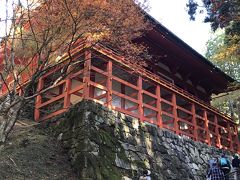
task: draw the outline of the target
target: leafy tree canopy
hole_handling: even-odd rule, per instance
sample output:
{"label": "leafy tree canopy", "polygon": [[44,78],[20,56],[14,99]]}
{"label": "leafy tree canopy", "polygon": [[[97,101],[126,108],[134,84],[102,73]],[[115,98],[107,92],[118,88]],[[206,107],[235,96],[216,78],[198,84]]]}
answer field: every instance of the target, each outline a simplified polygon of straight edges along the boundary
{"label": "leafy tree canopy", "polygon": [[207,13],[205,18],[205,22],[207,22],[211,23],[212,30],[215,31],[219,28],[223,28],[225,29],[223,38],[224,47],[221,47],[221,52],[219,51],[215,52],[215,54],[218,53],[218,60],[220,56],[223,58],[228,57],[229,60],[231,55],[232,56],[237,60],[239,61],[240,53],[240,1],[238,0],[200,0],[202,1],[202,5],[200,6],[197,2],[197,0],[188,0],[188,5],[187,3],[188,11],[189,16],[190,14],[190,19],[194,21],[197,10],[200,9],[200,10],[205,9]]}
{"label": "leafy tree canopy", "polygon": [[206,57],[227,74],[237,80],[240,81],[240,70],[239,72],[240,67],[239,54],[237,53],[239,49],[239,45],[234,43],[230,44],[226,44],[225,41],[226,37],[225,30],[220,29],[215,32],[207,43],[207,48]]}
{"label": "leafy tree canopy", "polygon": [[240,7],[240,1],[238,0],[201,0],[203,5],[199,5],[199,1],[195,0],[188,0],[188,4],[187,5],[188,9],[188,13],[190,16],[190,20],[195,20],[195,16],[198,9],[201,13],[204,8],[207,12],[206,19],[205,17],[205,22],[210,22],[213,30],[215,31],[218,28],[228,27],[232,22],[239,22],[240,18],[240,13],[239,15]]}
{"label": "leafy tree canopy", "polygon": [[[240,0],[189,0],[187,5],[189,14],[191,20],[195,20],[195,17],[198,11],[203,12],[201,11],[206,10],[205,22],[210,22],[213,32],[215,32],[207,44],[207,48],[206,57],[227,74],[232,77],[238,81],[233,84],[229,85],[229,90],[233,91],[223,94],[217,96],[213,96],[212,105],[216,107],[221,111],[229,115],[237,121],[240,117],[240,102],[239,91],[240,87],[239,83],[240,79],[240,12]],[[202,2],[202,5],[199,3]]]}
{"label": "leafy tree canopy", "polygon": [[[40,61],[48,61],[49,59],[53,60],[64,53],[68,52],[77,41],[81,39],[91,38],[94,43],[100,43],[111,46],[118,50],[118,53],[123,54],[127,59],[136,60],[146,59],[147,55],[147,48],[144,46],[134,44],[132,40],[141,36],[142,36],[143,32],[149,29],[149,25],[145,20],[144,15],[139,8],[145,8],[144,4],[137,1],[127,0],[112,0],[108,1],[104,0],[91,1],[87,0],[75,1],[77,0],[27,0],[24,7],[20,2],[13,17],[11,37],[6,38],[5,45],[14,52],[15,59],[20,57],[22,61],[33,57],[37,55]],[[10,59],[5,58],[5,62]]]}
{"label": "leafy tree canopy", "polygon": [[[5,142],[18,117],[20,110],[28,100],[35,98],[39,93],[43,93],[52,88],[64,78],[68,75],[67,71],[73,63],[72,53],[74,48],[78,48],[80,42],[85,41],[87,45],[84,47],[89,48],[97,44],[103,44],[116,50],[121,55],[132,62],[142,65],[142,60],[148,58],[147,47],[143,45],[135,44],[133,40],[142,36],[144,31],[150,30],[148,21],[147,23],[141,9],[146,5],[134,0],[16,0],[19,4],[13,7],[13,15],[9,18],[7,14],[5,24],[7,28],[7,19],[11,21],[11,27],[8,35],[2,39],[0,46],[0,83],[4,84],[10,94],[3,100],[0,116],[0,146]],[[64,59],[63,56],[69,59],[64,65],[60,77],[52,81],[45,87],[36,92],[35,88],[39,78],[46,72],[60,61]],[[28,82],[22,89],[21,78],[28,77]],[[18,87],[22,92],[22,97],[17,96]],[[78,62],[83,60],[77,59]],[[24,75],[25,69],[27,71]]]}

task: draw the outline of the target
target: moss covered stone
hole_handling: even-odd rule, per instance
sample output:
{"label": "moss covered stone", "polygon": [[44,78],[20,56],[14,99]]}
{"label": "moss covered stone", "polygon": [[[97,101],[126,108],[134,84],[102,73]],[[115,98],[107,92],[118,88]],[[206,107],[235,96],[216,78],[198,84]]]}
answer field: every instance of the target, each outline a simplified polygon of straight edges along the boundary
{"label": "moss covered stone", "polygon": [[[137,180],[144,169],[151,169],[152,173],[151,176],[153,180],[177,178],[182,179],[194,179],[191,177],[197,177],[197,179],[204,179],[205,177],[207,160],[212,156],[222,153],[214,148],[212,149],[203,144],[194,142],[187,138],[179,137],[168,131],[163,129],[161,131],[155,127],[142,123],[137,120],[119,113],[112,112],[105,107],[91,101],[82,101],[69,110],[64,116],[64,120],[59,124],[57,132],[62,134],[62,139],[63,143],[67,149],[72,165],[78,174],[80,179],[105,180],[121,180],[123,176]],[[193,163],[199,166],[198,172],[194,171]],[[194,149],[201,149],[201,153],[197,151]]]}

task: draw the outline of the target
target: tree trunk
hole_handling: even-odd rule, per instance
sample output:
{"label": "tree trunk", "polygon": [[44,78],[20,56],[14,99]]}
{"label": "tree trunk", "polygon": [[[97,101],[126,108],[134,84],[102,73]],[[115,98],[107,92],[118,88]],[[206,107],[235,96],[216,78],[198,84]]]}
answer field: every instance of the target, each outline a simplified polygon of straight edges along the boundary
{"label": "tree trunk", "polygon": [[3,146],[7,139],[9,134],[11,131],[18,117],[19,113],[20,110],[24,102],[22,97],[17,96],[13,95],[13,96],[8,95],[1,99],[0,106],[0,146]]}

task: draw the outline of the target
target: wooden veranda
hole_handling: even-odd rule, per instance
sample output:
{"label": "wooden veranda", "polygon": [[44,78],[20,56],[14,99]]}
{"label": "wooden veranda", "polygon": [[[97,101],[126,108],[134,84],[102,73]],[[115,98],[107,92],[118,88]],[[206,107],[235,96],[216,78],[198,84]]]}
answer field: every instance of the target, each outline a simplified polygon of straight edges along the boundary
{"label": "wooden veranda", "polygon": [[[135,65],[114,54],[112,50],[99,46],[94,46],[91,50],[87,49],[78,51],[74,54],[74,63],[68,69],[68,73],[67,77],[52,88],[38,95],[36,99],[35,116],[35,121],[43,121],[60,114],[68,110],[68,108],[84,99],[88,99],[100,103],[109,108],[139,119],[139,120],[159,127],[168,129],[179,135],[184,135],[196,141],[200,141],[212,146],[238,152],[240,149],[238,137],[237,124],[228,117],[220,113],[219,111],[203,101],[171,83],[164,80],[155,74]],[[62,75],[61,73],[64,63],[48,72],[40,78],[38,85],[39,92],[53,82]]]}

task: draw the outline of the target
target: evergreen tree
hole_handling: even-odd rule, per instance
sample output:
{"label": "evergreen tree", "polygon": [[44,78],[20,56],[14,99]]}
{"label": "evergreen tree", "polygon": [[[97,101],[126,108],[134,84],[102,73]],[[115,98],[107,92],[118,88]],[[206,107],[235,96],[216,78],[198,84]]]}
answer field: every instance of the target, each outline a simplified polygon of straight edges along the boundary
{"label": "evergreen tree", "polygon": [[[214,34],[208,42],[207,47],[206,57],[227,74],[237,80],[234,84],[229,85],[229,92],[224,93],[217,96],[213,96],[212,105],[216,107],[236,120],[239,120],[240,116],[240,84],[239,86],[240,78],[240,13],[240,0],[203,0],[199,1],[195,0],[188,0],[187,6],[189,15],[191,20],[195,20],[195,17],[198,11],[202,13],[205,9],[207,13],[205,18],[205,22],[209,22],[214,33]],[[199,4],[200,1],[203,4]]]}

